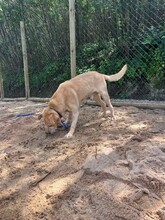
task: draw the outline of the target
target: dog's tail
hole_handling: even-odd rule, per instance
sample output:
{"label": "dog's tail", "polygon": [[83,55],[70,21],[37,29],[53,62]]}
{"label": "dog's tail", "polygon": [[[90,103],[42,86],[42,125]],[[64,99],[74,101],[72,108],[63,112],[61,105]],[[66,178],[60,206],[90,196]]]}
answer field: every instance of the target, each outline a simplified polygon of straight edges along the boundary
{"label": "dog's tail", "polygon": [[122,78],[125,73],[127,69],[127,65],[124,65],[121,70],[117,73],[109,76],[108,75],[104,75],[105,80],[111,81],[111,82],[120,80]]}

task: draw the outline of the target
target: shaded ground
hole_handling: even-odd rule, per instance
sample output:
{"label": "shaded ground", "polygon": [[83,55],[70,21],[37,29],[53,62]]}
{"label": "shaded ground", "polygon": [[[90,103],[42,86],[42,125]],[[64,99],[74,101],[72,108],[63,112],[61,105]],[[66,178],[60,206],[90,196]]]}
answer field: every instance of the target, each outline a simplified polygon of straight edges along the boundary
{"label": "shaded ground", "polygon": [[115,108],[117,119],[115,122],[107,119],[100,119],[100,107],[84,106],[81,111],[75,136],[72,140],[67,140],[62,137],[67,133],[61,127],[55,135],[46,135],[44,131],[42,122],[37,120],[35,116],[18,118],[15,117],[17,113],[25,113],[38,112],[43,109],[43,104],[36,104],[32,102],[13,102],[6,103],[0,102],[0,220],[36,220],[40,219],[49,220],[81,219],[82,220],[150,220],[165,219],[165,110],[145,110],[132,107],[125,107]]}

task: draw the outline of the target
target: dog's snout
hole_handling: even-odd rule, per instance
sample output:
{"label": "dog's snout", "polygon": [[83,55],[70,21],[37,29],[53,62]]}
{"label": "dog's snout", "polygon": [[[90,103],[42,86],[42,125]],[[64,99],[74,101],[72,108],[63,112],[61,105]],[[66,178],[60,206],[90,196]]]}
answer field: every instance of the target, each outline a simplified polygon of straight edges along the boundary
{"label": "dog's snout", "polygon": [[45,126],[45,130],[46,134],[54,134],[56,132],[57,128],[52,126],[51,127]]}

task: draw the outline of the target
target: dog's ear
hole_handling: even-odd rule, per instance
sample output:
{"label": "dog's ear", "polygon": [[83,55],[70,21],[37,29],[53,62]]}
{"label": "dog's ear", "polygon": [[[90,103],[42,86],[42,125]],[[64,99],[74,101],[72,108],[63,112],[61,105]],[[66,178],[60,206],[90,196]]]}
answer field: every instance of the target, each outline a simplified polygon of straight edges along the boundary
{"label": "dog's ear", "polygon": [[38,120],[40,120],[43,116],[42,112],[41,114],[40,112],[38,115]]}

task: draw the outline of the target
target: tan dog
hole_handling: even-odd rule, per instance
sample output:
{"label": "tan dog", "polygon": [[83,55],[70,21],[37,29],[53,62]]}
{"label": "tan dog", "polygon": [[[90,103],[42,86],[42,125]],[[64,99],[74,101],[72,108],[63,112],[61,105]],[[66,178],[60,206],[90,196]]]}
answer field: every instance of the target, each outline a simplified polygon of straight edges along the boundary
{"label": "tan dog", "polygon": [[100,104],[103,110],[103,115],[106,116],[106,104],[107,104],[111,113],[112,119],[115,119],[113,107],[111,104],[107,89],[106,80],[111,81],[117,81],[122,78],[125,73],[127,69],[127,65],[125,65],[118,73],[110,76],[101,74],[97,72],[93,71],[82,74],[75,77],[61,84],[51,98],[48,104],[48,107],[44,109],[42,115],[41,113],[40,118],[43,117],[45,123],[46,133],[54,133],[58,125],[61,121],[65,112],[69,112],[69,116],[66,122],[70,119],[72,119],[70,130],[66,136],[68,138],[72,137],[75,130],[79,114],[80,105],[83,100],[89,96],[93,96],[93,99],[99,104]]}

